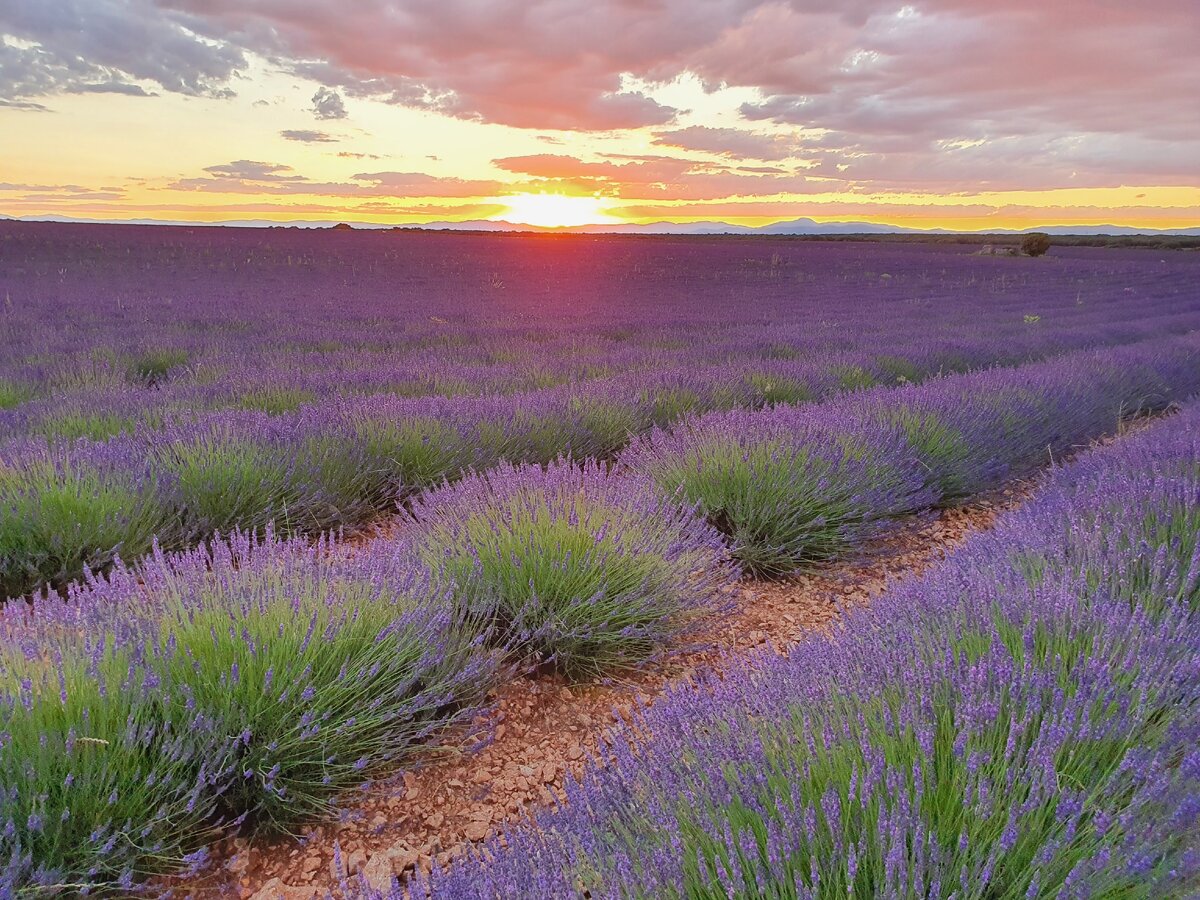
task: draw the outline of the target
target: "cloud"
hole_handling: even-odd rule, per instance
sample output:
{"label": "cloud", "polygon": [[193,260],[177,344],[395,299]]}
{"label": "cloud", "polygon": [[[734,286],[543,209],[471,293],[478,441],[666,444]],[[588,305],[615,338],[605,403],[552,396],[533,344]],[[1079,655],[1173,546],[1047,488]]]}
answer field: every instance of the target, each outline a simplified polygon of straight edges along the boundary
{"label": "cloud", "polygon": [[511,186],[496,181],[434,176],[423,173],[405,172],[358,173],[352,177],[354,181],[366,183],[370,186],[363,189],[365,193],[401,197],[450,197],[463,198],[492,196],[506,190]]}
{"label": "cloud", "polygon": [[[268,60],[273,69],[320,84],[311,109],[320,120],[346,117],[346,100],[372,99],[470,120],[545,131],[603,132],[652,127],[654,146],[742,161],[802,160],[816,167],[805,174],[690,169],[674,181],[715,192],[723,179],[778,176],[782,189],[801,188],[815,175],[888,185],[932,183],[945,171],[949,183],[1114,184],[1142,174],[1192,183],[1200,148],[1200,120],[1187,100],[1200,95],[1200,20],[1194,0],[1074,0],[1068,4],[1034,0],[704,0],[437,0],[362,0],[353,4],[329,0],[11,0],[1,4],[0,105],[33,110],[65,91],[167,92],[226,97],[252,57]],[[712,90],[745,87],[753,98],[740,107],[747,127],[730,120],[717,127],[670,105],[661,87],[688,74]],[[620,179],[596,170],[571,176],[616,184]]]}
{"label": "cloud", "polygon": [[280,136],[286,140],[305,143],[325,143],[336,142],[340,140],[323,131],[311,130],[298,130],[288,129],[279,132]]}
{"label": "cloud", "polygon": [[82,196],[100,193],[123,193],[123,189],[119,187],[103,187],[98,189],[74,184],[60,185],[31,184],[0,182],[0,192],[11,192]]}
{"label": "cloud", "polygon": [[[1179,98],[1200,94],[1200,69],[1190,48],[1200,42],[1200,18],[1193,3],[1156,0],[1135,7],[1096,0],[1061,5],[1021,0],[1000,4],[969,0],[920,0],[900,11],[874,8],[852,32],[828,31],[841,65],[805,66],[812,59],[799,51],[781,57],[766,53],[743,59],[738,76],[755,84],[766,97],[741,107],[746,118],[827,131],[825,158],[830,165],[844,163],[846,176],[896,180],[895,185],[949,181],[1031,186],[1116,185],[1150,168],[1161,176],[1195,184],[1196,165],[1184,166],[1179,158],[1200,156],[1200,117],[1180,114]],[[803,40],[814,21],[792,9],[750,29],[743,41]]]}
{"label": "cloud", "polygon": [[671,123],[677,112],[640,91],[627,88],[627,76],[648,74],[679,53],[715,37],[731,17],[750,4],[742,0],[719,0],[699,15],[691,0],[592,2],[581,0],[548,0],[534,5],[520,0],[448,0],[432,4],[421,0],[365,0],[349,9],[330,0],[288,5],[268,0],[170,0],[173,7],[202,16],[225,34],[247,32],[270,36],[271,54],[292,71],[353,97],[370,96],[394,103],[523,128],[609,130]]}
{"label": "cloud", "polygon": [[355,207],[355,212],[391,215],[418,216],[424,217],[431,216],[461,218],[482,219],[498,216],[509,208],[502,204],[475,203],[423,204],[399,204],[383,202],[366,202]]}
{"label": "cloud", "polygon": [[230,179],[260,182],[279,182],[304,180],[304,177],[299,175],[288,165],[247,160],[238,160],[229,163],[205,167],[204,171],[219,179]]}
{"label": "cloud", "polygon": [[139,97],[152,97],[158,95],[148,91],[140,85],[112,80],[107,82],[91,83],[82,83],[70,85],[63,89],[69,93],[108,93]]}
{"label": "cloud", "polygon": [[[495,159],[492,163],[502,170],[551,181],[550,187],[573,187],[578,191],[602,193],[609,196],[634,199],[665,198],[695,200],[745,196],[811,193],[830,189],[830,182],[789,173],[780,175],[777,170],[764,174],[744,173],[720,164],[714,165],[667,156],[621,157],[610,154],[610,159],[599,162],[585,161],[575,157],[552,153]],[[612,158],[625,159],[615,163]]]}
{"label": "cloud", "polygon": [[325,87],[320,87],[312,98],[313,105],[312,110],[315,118],[322,120],[335,120],[347,118],[348,114],[342,98],[338,93]]}
{"label": "cloud", "polygon": [[655,145],[716,154],[738,159],[779,160],[801,155],[803,145],[794,135],[756,133],[737,128],[698,126],[657,133],[653,141]]}
{"label": "cloud", "polygon": [[417,172],[377,172],[356,174],[347,182],[320,182],[312,180],[284,164],[246,160],[239,160],[204,168],[205,176],[181,178],[169,183],[166,189],[226,194],[294,195],[351,198],[468,198],[491,197],[513,189],[511,185],[499,181],[436,176]]}
{"label": "cloud", "polygon": [[48,112],[50,108],[43,104],[31,101],[23,100],[18,100],[0,97],[0,108],[5,108],[19,110],[41,112]]}
{"label": "cloud", "polygon": [[47,205],[58,206],[97,202],[122,201],[126,199],[126,191],[120,187],[106,187],[95,188],[73,184],[57,185],[0,182],[0,193],[4,198],[4,203],[11,208]]}
{"label": "cloud", "polygon": [[244,50],[225,40],[203,37],[203,21],[185,12],[164,10],[148,0],[9,0],[0,7],[0,98],[14,106],[34,100],[65,92],[149,94],[138,82],[149,82],[166,91],[192,95],[230,96],[229,79],[247,65]]}

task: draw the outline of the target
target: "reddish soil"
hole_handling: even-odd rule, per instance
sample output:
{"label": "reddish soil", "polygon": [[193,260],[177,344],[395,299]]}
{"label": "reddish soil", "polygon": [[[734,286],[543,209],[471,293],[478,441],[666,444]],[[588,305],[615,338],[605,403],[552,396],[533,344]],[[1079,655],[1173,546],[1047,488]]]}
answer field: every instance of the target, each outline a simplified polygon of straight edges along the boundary
{"label": "reddish soil", "polygon": [[[361,873],[379,887],[417,866],[428,868],[434,859],[443,864],[499,828],[560,796],[565,773],[578,775],[619,718],[628,718],[637,704],[651,705],[667,684],[686,679],[700,666],[724,670],[739,666],[746,654],[766,647],[783,650],[806,633],[827,627],[843,607],[870,602],[893,580],[919,574],[974,533],[990,527],[998,513],[1022,501],[1031,486],[1019,484],[963,507],[933,512],[904,521],[855,557],[780,582],[744,581],[731,597],[733,609],[704,636],[703,649],[680,652],[622,681],[570,686],[550,676],[520,678],[496,692],[494,710],[444,747],[432,749],[425,765],[345,798],[339,820],[309,827],[300,839],[253,844],[237,838],[216,849],[217,860],[204,876],[177,886],[177,893],[194,898],[237,897],[258,900],[309,900],[333,889],[343,874]],[[334,844],[340,847],[340,870],[335,860]]]}

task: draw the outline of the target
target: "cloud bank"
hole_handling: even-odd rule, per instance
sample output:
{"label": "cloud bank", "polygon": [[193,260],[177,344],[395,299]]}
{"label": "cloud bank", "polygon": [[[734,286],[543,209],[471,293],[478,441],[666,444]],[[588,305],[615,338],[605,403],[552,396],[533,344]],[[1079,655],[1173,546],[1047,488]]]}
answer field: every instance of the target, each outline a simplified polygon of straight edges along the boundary
{"label": "cloud bank", "polygon": [[[8,0],[0,4],[0,108],[45,113],[65,94],[109,94],[152,104],[156,94],[233,100],[255,60],[316,89],[304,111],[319,123],[353,120],[363,101],[380,102],[478,123],[537,130],[552,145],[561,133],[598,137],[635,133],[656,152],[605,156],[597,151],[497,157],[492,178],[449,179],[404,172],[357,177],[325,189],[337,196],[411,188],[416,196],[493,196],[523,178],[532,184],[645,201],[805,195],[827,190],[957,192],[1200,184],[1200,53],[1200,5],[1194,0],[1075,0],[1061,4],[1040,0],[640,0],[361,0]],[[214,165],[204,175],[175,181],[181,190],[291,192],[320,186],[282,169],[226,171]],[[720,121],[707,121],[676,99],[668,87],[690,77],[712,92],[739,90],[748,98]],[[338,140],[319,128],[284,129],[284,140],[313,144]]]}

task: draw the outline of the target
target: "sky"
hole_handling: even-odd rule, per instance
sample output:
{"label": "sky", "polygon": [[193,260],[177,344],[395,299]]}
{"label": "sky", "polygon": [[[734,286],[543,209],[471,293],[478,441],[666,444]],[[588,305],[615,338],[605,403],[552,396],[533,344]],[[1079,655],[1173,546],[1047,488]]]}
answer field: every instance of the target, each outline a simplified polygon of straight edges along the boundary
{"label": "sky", "polygon": [[497,219],[540,225],[720,221],[753,226],[799,218],[970,230],[1104,224],[1167,229],[1200,225],[1200,0],[788,0],[0,0],[0,214],[108,219],[342,221],[400,224]]}

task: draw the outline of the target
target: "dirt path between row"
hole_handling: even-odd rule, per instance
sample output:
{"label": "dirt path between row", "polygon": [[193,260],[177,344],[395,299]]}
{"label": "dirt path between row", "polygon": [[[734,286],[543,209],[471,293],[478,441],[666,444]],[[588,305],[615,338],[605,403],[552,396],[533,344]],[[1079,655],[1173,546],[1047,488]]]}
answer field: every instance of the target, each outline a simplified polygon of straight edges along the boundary
{"label": "dirt path between row", "polygon": [[[495,692],[493,711],[473,723],[481,748],[435,748],[423,766],[344,798],[340,820],[312,826],[297,840],[251,843],[238,837],[214,849],[215,861],[203,876],[175,886],[175,896],[264,900],[314,900],[334,888],[344,875],[361,874],[381,888],[417,866],[428,869],[434,860],[443,865],[501,827],[560,797],[565,774],[578,775],[618,720],[628,718],[637,704],[650,705],[667,685],[687,678],[699,668],[731,669],[748,653],[768,648],[784,650],[808,632],[829,626],[841,607],[867,603],[895,580],[920,574],[972,534],[989,528],[999,513],[1020,503],[1031,491],[1033,482],[1019,482],[958,508],[934,511],[904,520],[855,556],[782,582],[743,581],[731,597],[733,608],[704,638],[704,649],[675,654],[624,681],[570,686],[552,676],[522,677]],[[458,747],[468,747],[474,736],[463,733]]]}

